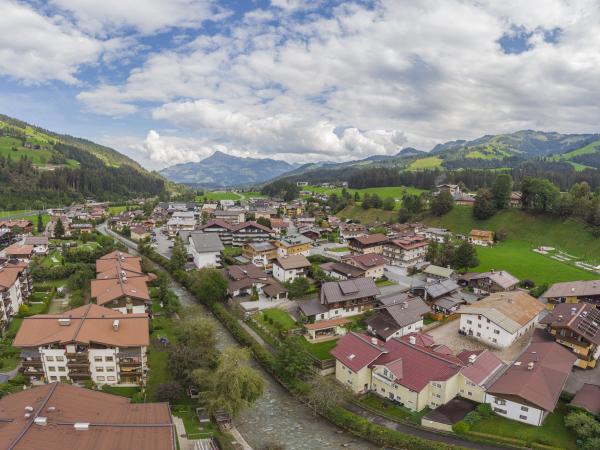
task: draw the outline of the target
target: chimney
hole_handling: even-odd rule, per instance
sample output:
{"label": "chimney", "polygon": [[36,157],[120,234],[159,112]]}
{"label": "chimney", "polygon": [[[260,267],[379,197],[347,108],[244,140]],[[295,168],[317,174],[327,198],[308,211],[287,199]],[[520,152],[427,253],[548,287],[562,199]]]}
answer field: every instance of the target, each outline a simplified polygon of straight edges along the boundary
{"label": "chimney", "polygon": [[119,330],[119,327],[120,323],[119,319],[115,319],[113,322],[113,326],[112,324],[113,329],[115,332]]}
{"label": "chimney", "polygon": [[89,429],[90,423],[86,422],[76,422],[73,426],[76,431],[84,431]]}
{"label": "chimney", "polygon": [[59,325],[62,326],[69,326],[70,324],[70,318],[59,318],[58,321]]}
{"label": "chimney", "polygon": [[469,363],[471,364],[475,363],[477,356],[478,355],[472,354],[471,354],[468,359]]}
{"label": "chimney", "polygon": [[45,426],[47,425],[47,417],[46,417],[39,416],[34,419],[34,422],[36,425]]}
{"label": "chimney", "polygon": [[378,339],[376,337],[372,337],[371,339],[371,343],[374,345],[378,345]]}
{"label": "chimney", "polygon": [[571,307],[571,316],[575,316],[576,314],[576,312],[577,308],[575,307]]}
{"label": "chimney", "polygon": [[527,369],[531,371],[532,369],[533,371],[534,366],[534,362],[529,362],[527,366]]}
{"label": "chimney", "polygon": [[412,345],[416,345],[416,337],[414,336],[410,336],[409,339],[409,343]]}

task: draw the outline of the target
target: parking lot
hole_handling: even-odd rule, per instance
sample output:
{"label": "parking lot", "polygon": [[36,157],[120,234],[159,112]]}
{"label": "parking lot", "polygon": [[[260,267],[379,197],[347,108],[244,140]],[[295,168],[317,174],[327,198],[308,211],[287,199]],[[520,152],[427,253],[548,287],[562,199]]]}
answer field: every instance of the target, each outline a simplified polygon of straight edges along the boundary
{"label": "parking lot", "polygon": [[475,350],[488,349],[493,352],[496,356],[505,362],[510,363],[516,359],[522,352],[529,342],[534,331],[529,332],[507,349],[498,349],[488,346],[483,343],[478,341],[471,337],[465,336],[458,333],[459,327],[459,318],[437,327],[425,332],[433,337],[436,343],[445,345],[451,349],[455,354],[464,349],[471,350]]}

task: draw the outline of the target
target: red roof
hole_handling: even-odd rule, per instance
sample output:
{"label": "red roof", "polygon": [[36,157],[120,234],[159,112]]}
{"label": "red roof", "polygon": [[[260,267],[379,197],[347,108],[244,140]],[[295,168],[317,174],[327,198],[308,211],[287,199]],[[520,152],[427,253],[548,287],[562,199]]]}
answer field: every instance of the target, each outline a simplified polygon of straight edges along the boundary
{"label": "red roof", "polygon": [[[463,368],[462,373],[464,376],[477,385],[481,385],[489,381],[491,376],[496,373],[501,369],[504,368],[504,364],[501,360],[488,350],[480,351],[470,351],[466,350],[457,355],[467,367]],[[469,361],[469,357],[474,354],[475,362],[471,363]]]}
{"label": "red roof", "polygon": [[374,338],[362,334],[351,332],[340,339],[335,348],[331,351],[331,355],[344,365],[350,368],[352,371],[357,372],[370,364],[387,351],[383,346],[384,342]]}
{"label": "red roof", "polygon": [[353,255],[343,259],[346,260],[351,260],[355,263],[360,267],[364,269],[368,269],[374,267],[385,265],[385,260],[382,255],[373,253],[366,253],[368,254]]}

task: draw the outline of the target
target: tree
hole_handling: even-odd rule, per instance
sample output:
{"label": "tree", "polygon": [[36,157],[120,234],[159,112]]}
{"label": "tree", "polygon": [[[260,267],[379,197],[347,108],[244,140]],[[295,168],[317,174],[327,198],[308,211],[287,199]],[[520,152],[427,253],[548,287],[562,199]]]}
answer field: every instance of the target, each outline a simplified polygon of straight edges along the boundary
{"label": "tree", "polygon": [[504,209],[510,207],[511,192],[512,194],[513,178],[508,174],[499,174],[494,181],[491,191],[493,198],[494,204],[496,209]]}
{"label": "tree", "polygon": [[565,426],[574,430],[577,435],[583,439],[596,437],[600,437],[600,423],[591,415],[584,411],[574,411],[567,415],[564,420]]}
{"label": "tree", "polygon": [[303,297],[307,293],[310,288],[310,284],[308,280],[304,277],[297,277],[291,282],[284,283],[287,289],[288,289],[288,293],[290,298],[296,298]]}
{"label": "tree", "polygon": [[38,213],[37,220],[37,230],[38,234],[43,232],[44,231],[42,214],[40,213]]}
{"label": "tree", "polygon": [[360,200],[360,195],[358,191],[355,191],[354,196],[354,200],[355,202],[359,202]]}
{"label": "tree", "polygon": [[480,220],[485,220],[491,217],[495,214],[496,210],[494,199],[491,191],[485,188],[481,188],[477,193],[475,201],[473,207],[473,213],[474,217]]}
{"label": "tree", "polygon": [[216,369],[209,377],[209,387],[206,397],[206,403],[208,410],[212,413],[218,410],[224,410],[233,416],[237,416],[242,411],[250,406],[263,395],[265,384],[264,380],[260,372],[248,366],[250,355],[249,350],[242,348],[235,348],[229,347],[223,351]]}
{"label": "tree", "polygon": [[257,289],[256,285],[252,285],[252,292],[250,297],[250,301],[258,301],[259,299],[258,289]]}
{"label": "tree", "polygon": [[159,402],[167,402],[171,404],[175,404],[178,399],[182,397],[183,393],[183,390],[180,384],[176,382],[169,382],[158,385],[156,392],[156,400]]}
{"label": "tree", "polygon": [[521,184],[523,209],[537,213],[551,212],[559,194],[559,190],[553,183],[546,179],[530,177],[525,177]]}
{"label": "tree", "polygon": [[342,402],[348,395],[348,391],[346,391],[342,385],[331,379],[323,377],[317,374],[308,382],[309,388],[307,399],[308,406],[312,409],[315,415],[319,412],[326,412]]}
{"label": "tree", "polygon": [[264,226],[268,228],[272,228],[272,226],[271,222],[268,218],[264,217],[260,217],[255,221],[259,224]]}
{"label": "tree", "polygon": [[362,208],[366,210],[371,208],[371,200],[369,194],[366,192],[365,192],[361,206]]}
{"label": "tree", "polygon": [[56,238],[60,238],[64,236],[65,231],[63,223],[61,219],[62,218],[58,218],[56,222],[54,230],[54,234]]}
{"label": "tree", "polygon": [[223,300],[225,297],[227,291],[228,283],[227,279],[223,276],[219,270],[210,268],[203,268],[193,276],[192,285],[192,290],[196,296],[206,303],[211,303]]}
{"label": "tree", "polygon": [[454,253],[454,267],[458,269],[468,270],[468,268],[477,266],[479,263],[477,256],[475,247],[471,243],[464,241],[457,247]]}
{"label": "tree", "polygon": [[312,364],[312,359],[310,355],[298,340],[303,338],[290,337],[284,340],[277,353],[275,363],[275,367],[278,374],[287,381],[292,381],[305,375],[310,371]]}
{"label": "tree", "polygon": [[172,255],[170,261],[172,271],[183,270],[187,259],[187,251],[184,245],[182,240],[179,236],[175,236],[174,241]]}
{"label": "tree", "polygon": [[437,216],[441,216],[446,214],[451,211],[454,205],[454,201],[451,194],[446,191],[442,191],[432,200],[431,205],[431,213]]}
{"label": "tree", "polygon": [[387,211],[392,211],[395,207],[395,199],[391,197],[387,197],[383,202],[383,209]]}

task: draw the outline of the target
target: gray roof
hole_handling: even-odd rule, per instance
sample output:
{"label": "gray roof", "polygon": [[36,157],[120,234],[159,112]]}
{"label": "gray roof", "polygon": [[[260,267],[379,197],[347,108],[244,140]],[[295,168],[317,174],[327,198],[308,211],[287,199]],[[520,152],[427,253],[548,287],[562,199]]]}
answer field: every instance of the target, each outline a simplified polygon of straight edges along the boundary
{"label": "gray roof", "polygon": [[437,298],[450,293],[458,289],[459,285],[453,280],[441,280],[426,285],[422,287],[427,293],[428,297]]}
{"label": "gray roof", "polygon": [[324,304],[341,302],[379,295],[380,291],[372,278],[358,278],[351,280],[347,280],[336,282],[328,282],[323,284],[321,288],[321,302]]}
{"label": "gray roof", "polygon": [[299,302],[299,308],[302,313],[306,316],[311,316],[327,312],[327,308],[323,305],[322,305],[318,299],[313,299],[308,301]]}
{"label": "gray roof", "polygon": [[430,307],[419,297],[404,293],[400,293],[386,296],[378,299],[383,305],[382,311],[385,311],[394,321],[400,328],[416,322],[425,314],[431,311]]}
{"label": "gray roof", "polygon": [[321,264],[320,268],[324,271],[327,272],[334,272],[340,275],[344,276],[348,278],[355,278],[359,277],[364,276],[365,270],[362,269],[343,262],[329,262]]}
{"label": "gray roof", "polygon": [[299,234],[295,234],[297,235],[291,235],[281,238],[279,241],[286,246],[290,246],[309,243],[312,243],[312,240],[303,235]]}
{"label": "gray roof", "polygon": [[27,245],[48,245],[49,242],[48,237],[44,236],[26,236],[24,244]]}
{"label": "gray roof", "polygon": [[200,231],[193,231],[195,232],[190,232],[188,236],[187,235],[188,240],[191,240],[195,249],[198,253],[209,252],[219,252],[224,250],[224,247],[217,233],[204,233]]}
{"label": "gray roof", "polygon": [[449,278],[453,275],[454,271],[453,269],[449,268],[447,268],[430,264],[423,272],[427,274],[448,278]]}
{"label": "gray roof", "polygon": [[488,278],[500,286],[504,289],[508,289],[514,286],[519,283],[519,279],[514,276],[508,272],[503,270],[498,271],[492,270],[494,271],[485,272],[471,276],[470,280],[474,280]]}

